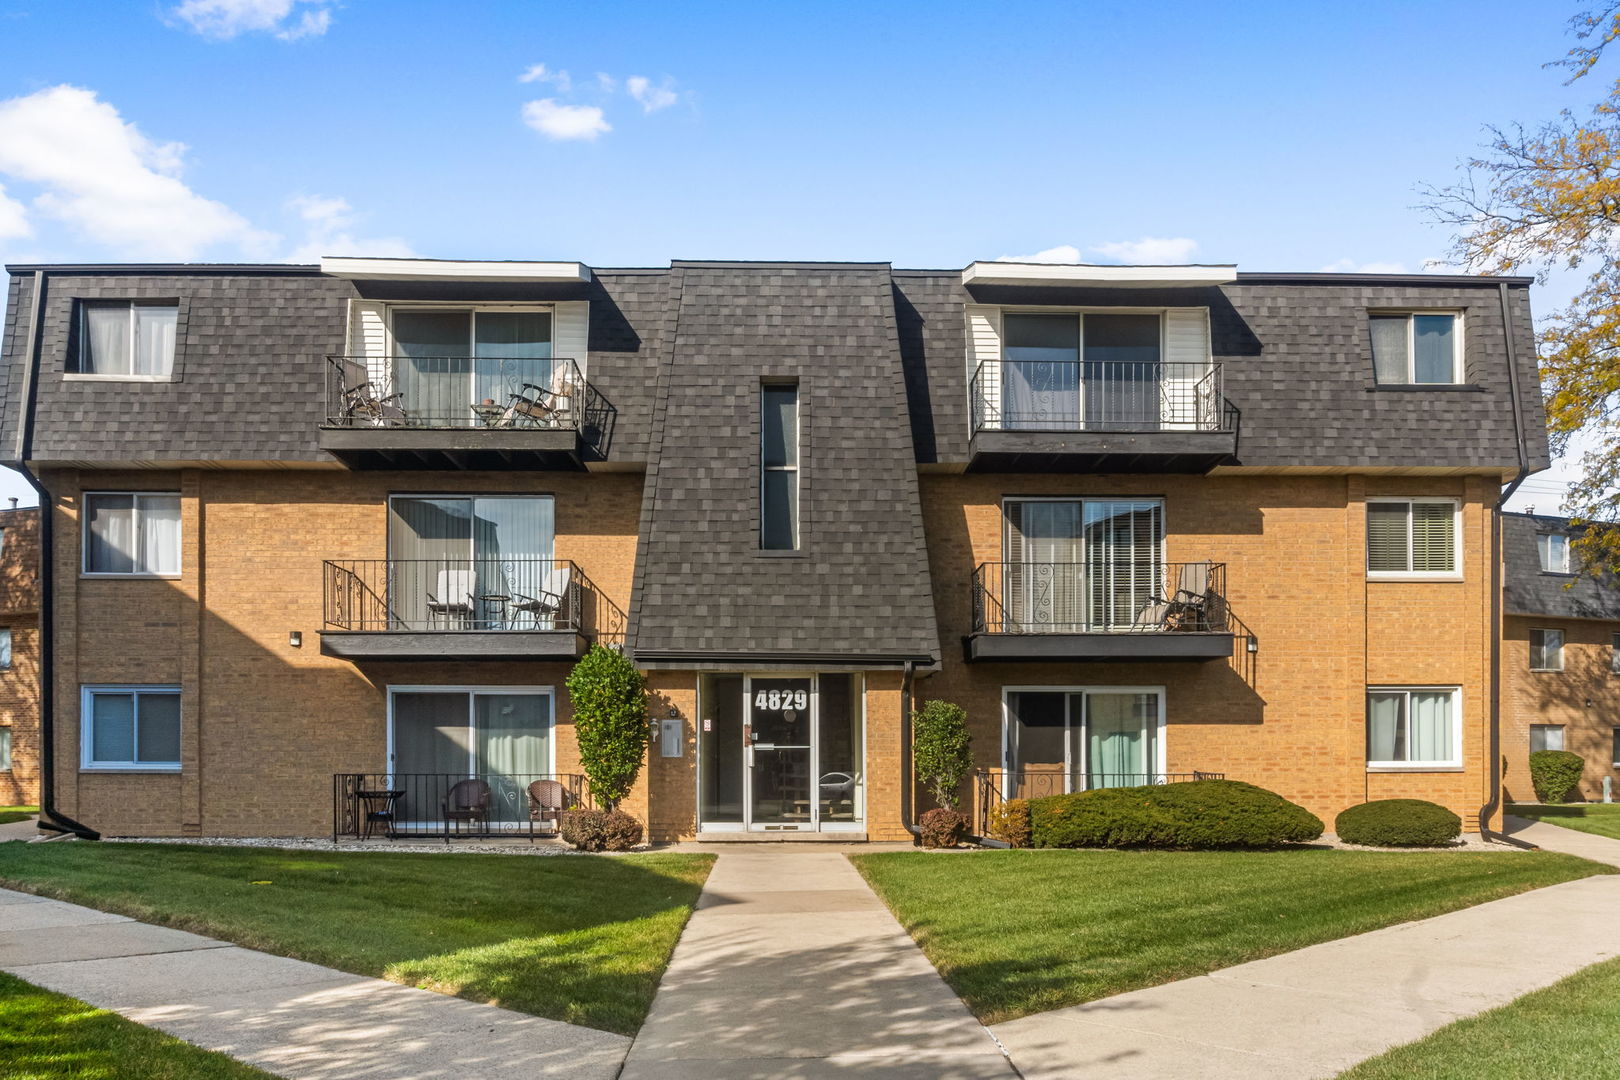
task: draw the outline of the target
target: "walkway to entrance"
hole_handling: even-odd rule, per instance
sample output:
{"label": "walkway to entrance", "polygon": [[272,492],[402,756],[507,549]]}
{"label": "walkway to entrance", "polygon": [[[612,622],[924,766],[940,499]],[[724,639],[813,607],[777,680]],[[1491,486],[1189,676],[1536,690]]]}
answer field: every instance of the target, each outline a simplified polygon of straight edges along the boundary
{"label": "walkway to entrance", "polygon": [[1009,1079],[1016,1075],[985,1030],[948,987],[840,851],[791,845],[773,850],[726,850],[721,854],[673,956],[647,1021],[632,1046],[620,1080],[733,1080],[818,1080],[823,1077],[952,1080]]}

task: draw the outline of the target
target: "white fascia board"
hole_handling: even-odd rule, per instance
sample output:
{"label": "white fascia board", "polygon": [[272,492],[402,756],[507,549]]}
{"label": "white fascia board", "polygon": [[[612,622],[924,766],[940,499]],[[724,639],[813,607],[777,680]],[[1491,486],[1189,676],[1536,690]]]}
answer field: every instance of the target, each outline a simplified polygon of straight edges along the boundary
{"label": "white fascia board", "polygon": [[320,265],[324,274],[351,280],[533,282],[580,283],[592,280],[591,270],[584,264],[577,262],[479,261],[343,257],[322,257]]}
{"label": "white fascia board", "polygon": [[963,271],[962,284],[997,285],[1123,287],[1199,287],[1226,284],[1236,280],[1236,265],[1194,265],[1138,266],[1022,263],[993,261],[979,261],[969,264]]}

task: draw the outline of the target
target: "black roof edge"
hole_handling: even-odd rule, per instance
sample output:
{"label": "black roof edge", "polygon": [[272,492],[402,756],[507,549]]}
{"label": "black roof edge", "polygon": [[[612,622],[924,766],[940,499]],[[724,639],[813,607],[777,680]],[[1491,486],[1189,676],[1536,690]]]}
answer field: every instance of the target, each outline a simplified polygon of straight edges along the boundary
{"label": "black roof edge", "polygon": [[12,274],[43,272],[49,274],[181,274],[272,274],[306,276],[320,276],[320,266],[313,264],[268,264],[136,263],[132,264],[6,264],[5,269]]}
{"label": "black roof edge", "polygon": [[777,651],[743,652],[724,650],[695,650],[647,649],[633,647],[631,651],[637,661],[672,663],[686,662],[793,663],[797,664],[832,663],[878,666],[901,666],[908,662],[920,665],[931,665],[938,662],[938,657],[922,654],[873,654]]}
{"label": "black roof edge", "polygon": [[670,268],[714,269],[817,269],[828,268],[849,269],[892,270],[892,263],[885,261],[786,261],[760,260],[709,260],[671,259]]}
{"label": "black roof edge", "polygon": [[1535,278],[1531,276],[1498,276],[1455,274],[1396,274],[1309,272],[1241,272],[1236,273],[1237,283],[1298,284],[1405,285],[1496,285],[1502,283],[1513,285],[1528,285],[1534,283]]}

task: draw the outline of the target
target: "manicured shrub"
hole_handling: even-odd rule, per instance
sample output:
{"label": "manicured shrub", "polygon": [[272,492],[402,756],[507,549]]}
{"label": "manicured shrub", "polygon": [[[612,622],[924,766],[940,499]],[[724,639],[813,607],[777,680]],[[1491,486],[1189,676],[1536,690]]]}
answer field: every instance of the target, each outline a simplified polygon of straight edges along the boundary
{"label": "manicured shrub", "polygon": [[919,820],[920,840],[924,848],[947,848],[957,846],[967,835],[967,818],[957,810],[937,808],[925,812]]}
{"label": "manicured shrub", "polygon": [[988,811],[986,827],[989,837],[1006,843],[1015,848],[1028,848],[1031,844],[1031,821],[1029,801],[1024,799],[1006,800]]}
{"label": "manicured shrub", "polygon": [[563,839],[583,851],[628,851],[642,841],[643,825],[633,816],[618,810],[577,809],[562,813],[560,833]]}
{"label": "manicured shrub", "polygon": [[1385,847],[1440,846],[1455,840],[1461,832],[1462,821],[1456,814],[1432,802],[1414,799],[1389,799],[1368,802],[1346,809],[1335,818],[1335,831],[1339,839],[1348,843]]}
{"label": "manicured shrub", "polygon": [[630,659],[618,651],[595,644],[570,672],[565,682],[574,713],[574,727],[582,767],[594,799],[610,811],[628,794],[640,769],[651,737],[647,708],[644,678]]}
{"label": "manicured shrub", "polygon": [[1102,789],[1030,800],[1031,838],[1033,846],[1047,848],[1153,848],[1177,850],[1198,850],[1270,847],[1319,839],[1324,824],[1308,811],[1274,793],[1246,783],[1222,780],[1204,780],[1155,786]]}
{"label": "manicured shrub", "polygon": [[1566,802],[1571,791],[1577,788],[1584,770],[1584,759],[1574,752],[1558,750],[1545,750],[1531,753],[1529,759],[1531,779],[1538,801],[1545,803],[1561,803]]}
{"label": "manicured shrub", "polygon": [[933,700],[924,704],[914,717],[913,756],[916,779],[925,786],[940,808],[954,809],[958,806],[960,785],[971,769],[971,738],[966,729],[966,713],[960,706],[944,700]]}

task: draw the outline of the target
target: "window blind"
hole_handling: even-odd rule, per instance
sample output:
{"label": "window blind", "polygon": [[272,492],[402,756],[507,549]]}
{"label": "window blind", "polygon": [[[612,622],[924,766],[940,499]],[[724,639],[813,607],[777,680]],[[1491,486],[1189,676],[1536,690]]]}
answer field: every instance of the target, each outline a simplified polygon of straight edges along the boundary
{"label": "window blind", "polygon": [[1454,570],[1455,544],[1455,507],[1449,503],[1412,503],[1412,535],[1413,541],[1412,570],[1419,572],[1450,572]]}
{"label": "window blind", "polygon": [[1408,571],[1407,528],[1408,505],[1404,503],[1368,503],[1368,567],[1374,571],[1399,572]]}

